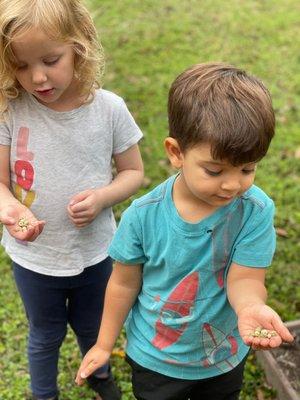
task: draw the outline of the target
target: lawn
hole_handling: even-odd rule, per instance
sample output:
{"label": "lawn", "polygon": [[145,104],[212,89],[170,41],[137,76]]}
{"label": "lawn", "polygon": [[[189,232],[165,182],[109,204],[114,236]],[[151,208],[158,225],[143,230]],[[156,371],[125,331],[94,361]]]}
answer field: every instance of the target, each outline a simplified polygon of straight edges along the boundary
{"label": "lawn", "polygon": [[[275,201],[277,207],[276,222],[278,241],[276,256],[267,276],[267,284],[269,292],[269,303],[286,321],[300,318],[300,271],[299,264],[300,242],[300,209],[299,205],[300,167],[300,135],[299,131],[300,103],[300,64],[299,49],[300,25],[299,21],[300,5],[299,0],[235,0],[227,2],[220,0],[142,0],[88,0],[87,4],[92,13],[104,47],[107,61],[104,87],[117,93],[123,97],[144,133],[141,148],[145,165],[146,175],[144,186],[136,196],[143,194],[172,173],[165,159],[162,143],[167,134],[166,102],[169,85],[182,70],[195,63],[209,61],[225,61],[241,67],[261,78],[270,89],[273,99],[277,121],[276,136],[266,158],[260,163],[256,181]],[[8,257],[1,251],[0,258],[2,277],[0,287],[0,394],[1,400],[23,400],[28,392],[28,378],[26,355],[26,336],[27,328],[21,303],[12,280]],[[73,335],[70,331],[61,349],[59,380],[62,400],[93,399],[87,388],[77,388],[73,382],[79,362],[79,356]],[[267,387],[262,371],[251,354],[246,366],[245,383],[240,400],[274,399],[274,392]],[[124,338],[122,334],[112,360],[114,371],[124,394],[123,400],[132,400],[129,371],[122,357]],[[117,219],[130,200],[115,208]]]}

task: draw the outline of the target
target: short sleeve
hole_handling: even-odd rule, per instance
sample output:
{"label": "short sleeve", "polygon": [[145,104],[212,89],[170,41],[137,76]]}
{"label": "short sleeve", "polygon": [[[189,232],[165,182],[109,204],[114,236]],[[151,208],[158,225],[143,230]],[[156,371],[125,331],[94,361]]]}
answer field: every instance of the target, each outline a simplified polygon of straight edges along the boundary
{"label": "short sleeve", "polygon": [[0,125],[0,145],[4,145],[9,146],[11,145],[11,137],[9,129],[6,123],[5,122],[1,122]]}
{"label": "short sleeve", "polygon": [[238,264],[251,267],[266,267],[270,265],[275,251],[276,241],[276,236],[274,226],[274,213],[275,209],[273,201],[269,199],[268,203],[263,208],[256,212],[256,215],[252,217],[242,230],[237,240],[232,260]]}
{"label": "short sleeve", "polygon": [[119,103],[116,111],[114,116],[113,129],[113,154],[121,153],[125,151],[135,144],[141,139],[143,135],[140,129],[136,123],[133,117],[129,111],[124,101],[121,99]]}
{"label": "short sleeve", "polygon": [[134,203],[123,213],[121,220],[108,250],[108,254],[115,260],[121,262],[125,264],[143,264],[146,260],[142,244],[142,235],[141,224],[138,217]]}

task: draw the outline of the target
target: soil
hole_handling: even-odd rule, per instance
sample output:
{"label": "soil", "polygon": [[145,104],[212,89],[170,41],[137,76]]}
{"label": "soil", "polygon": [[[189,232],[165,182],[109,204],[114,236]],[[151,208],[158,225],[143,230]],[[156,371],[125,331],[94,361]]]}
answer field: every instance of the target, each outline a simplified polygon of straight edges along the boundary
{"label": "soil", "polygon": [[288,380],[292,387],[296,392],[296,393],[300,393],[300,326],[291,330],[292,334],[296,336],[294,342],[291,344],[284,344],[280,347],[271,351],[271,352],[279,366]]}

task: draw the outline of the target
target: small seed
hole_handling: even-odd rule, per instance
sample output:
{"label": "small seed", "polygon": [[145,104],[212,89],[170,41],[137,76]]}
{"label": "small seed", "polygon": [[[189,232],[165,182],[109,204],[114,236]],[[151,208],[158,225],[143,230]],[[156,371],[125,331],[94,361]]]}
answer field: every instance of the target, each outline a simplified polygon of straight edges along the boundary
{"label": "small seed", "polygon": [[257,327],[250,335],[250,336],[255,337],[264,338],[268,338],[270,339],[272,337],[277,336],[277,335],[276,331],[268,330],[269,329],[264,329],[260,327]]}
{"label": "small seed", "polygon": [[24,217],[23,217],[19,219],[18,224],[22,231],[24,231],[28,229],[29,225],[29,221]]}

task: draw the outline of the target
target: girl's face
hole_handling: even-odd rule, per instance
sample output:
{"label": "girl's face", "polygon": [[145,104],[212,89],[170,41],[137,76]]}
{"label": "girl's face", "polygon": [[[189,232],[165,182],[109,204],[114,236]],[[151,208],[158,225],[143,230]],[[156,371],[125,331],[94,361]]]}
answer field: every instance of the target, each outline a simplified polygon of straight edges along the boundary
{"label": "girl's face", "polygon": [[74,51],[70,45],[52,40],[42,31],[37,28],[33,28],[12,41],[12,49],[17,61],[15,76],[20,85],[29,93],[35,96],[39,102],[49,107],[58,111],[63,111],[74,108],[78,94],[76,81],[74,78]]}

